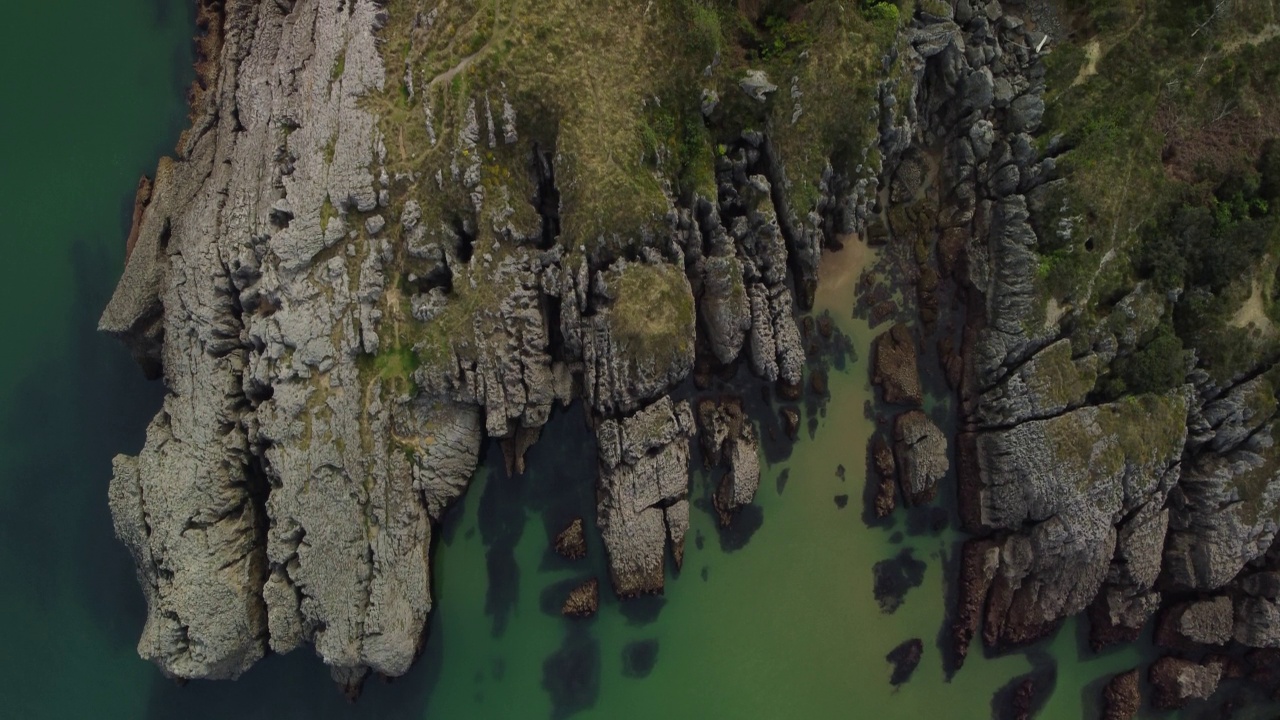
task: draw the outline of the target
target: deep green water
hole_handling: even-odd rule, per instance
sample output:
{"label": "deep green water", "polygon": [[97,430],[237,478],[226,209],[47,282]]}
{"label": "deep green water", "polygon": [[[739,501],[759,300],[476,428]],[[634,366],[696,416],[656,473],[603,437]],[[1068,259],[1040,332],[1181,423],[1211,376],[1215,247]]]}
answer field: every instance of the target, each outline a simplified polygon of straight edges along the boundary
{"label": "deep green water", "polygon": [[[184,122],[183,90],[191,75],[189,3],[166,0],[8,2],[0,29],[0,218],[0,245],[5,257],[0,338],[0,540],[0,718],[542,718],[568,715],[586,718],[989,718],[993,692],[1032,667],[1050,668],[1057,681],[1042,718],[1091,717],[1103,679],[1140,661],[1140,648],[1091,657],[1071,623],[1052,641],[1028,652],[991,660],[976,656],[948,683],[938,648],[947,578],[942,559],[957,550],[955,533],[914,533],[901,512],[894,528],[869,528],[861,518],[865,445],[873,426],[862,414],[867,389],[865,363],[853,362],[830,377],[833,400],[811,439],[806,434],[788,459],[768,467],[756,508],[742,519],[757,530],[721,536],[705,509],[695,510],[683,573],[671,576],[666,596],[620,605],[607,595],[596,619],[570,623],[554,613],[567,584],[602,570],[600,543],[592,537],[591,564],[571,565],[548,553],[548,539],[571,515],[591,515],[594,458],[579,409],[557,413],[524,478],[508,479],[490,461],[445,524],[436,552],[437,605],[425,654],[409,675],[390,684],[371,681],[358,705],[347,706],[309,651],[269,658],[236,683],[192,683],[180,689],[138,658],[133,648],[145,614],[126,551],[113,539],[105,497],[112,454],[138,450],[146,422],[159,404],[159,387],[145,383],[123,349],[92,330],[121,266],[134,182],[172,146]],[[872,593],[872,566],[907,549],[926,564],[922,582],[893,614],[882,613]],[[865,359],[870,332],[849,316],[853,284],[825,284],[821,296]],[[894,691],[884,654],[911,636],[925,640],[924,660],[911,682]],[[698,480],[694,495],[706,497],[705,480]]]}

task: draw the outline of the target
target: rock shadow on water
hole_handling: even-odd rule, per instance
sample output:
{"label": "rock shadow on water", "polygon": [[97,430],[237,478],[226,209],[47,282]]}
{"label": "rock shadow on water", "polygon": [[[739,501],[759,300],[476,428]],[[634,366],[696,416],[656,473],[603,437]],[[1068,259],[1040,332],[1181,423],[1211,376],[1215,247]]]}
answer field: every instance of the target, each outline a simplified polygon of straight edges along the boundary
{"label": "rock shadow on water", "polygon": [[873,568],[874,578],[874,593],[883,613],[892,614],[901,606],[908,591],[922,584],[927,564],[923,561],[916,558],[911,548],[903,548],[896,557],[877,562]]}
{"label": "rock shadow on water", "polygon": [[[116,540],[106,497],[112,457],[119,452],[136,453],[142,445],[147,424],[161,404],[164,390],[160,383],[148,383],[124,346],[96,330],[99,313],[110,297],[115,276],[103,269],[113,267],[112,253],[96,243],[83,240],[70,242],[67,251],[72,296],[67,327],[49,329],[49,336],[68,340],[58,356],[34,355],[40,360],[28,375],[14,382],[0,426],[7,448],[0,452],[0,485],[4,486],[6,502],[0,504],[0,563],[24,580],[9,584],[5,591],[10,602],[25,598],[33,607],[54,608],[60,594],[70,592],[114,646],[133,651],[145,618],[145,608],[128,550]],[[61,584],[62,578],[71,578],[70,590]],[[58,531],[49,532],[55,517]]]}
{"label": "rock shadow on water", "polygon": [[639,679],[647,677],[651,672],[656,663],[659,649],[659,641],[655,639],[647,639],[628,643],[622,650],[622,673],[625,677]]}
{"label": "rock shadow on water", "polygon": [[656,621],[666,603],[665,597],[658,595],[644,595],[619,601],[619,611],[626,619],[628,624],[632,626],[646,626]]}
{"label": "rock shadow on water", "polygon": [[488,443],[485,465],[489,469],[488,475],[478,508],[478,523],[482,540],[486,546],[485,556],[488,581],[485,603],[485,612],[492,617],[492,632],[495,637],[501,637],[505,632],[510,615],[519,596],[520,570],[515,558],[515,548],[524,532],[526,516],[519,479],[506,477],[496,443]]}
{"label": "rock shadow on water", "polygon": [[906,532],[912,536],[939,535],[949,527],[951,522],[950,513],[947,508],[936,505],[923,505],[906,509]]}
{"label": "rock shadow on water", "polygon": [[716,524],[720,547],[723,552],[730,553],[744,548],[750,541],[753,535],[762,527],[764,520],[764,513],[762,508],[754,503],[743,506],[736,511],[728,525],[720,524],[714,506],[708,498],[699,498],[693,502],[696,507],[710,514],[713,518],[717,518]]}
{"label": "rock shadow on water", "polygon": [[560,720],[593,707],[599,698],[602,667],[600,643],[578,627],[573,627],[567,634],[560,648],[547,657],[543,664],[543,687],[550,696],[552,707],[551,716],[552,720]]}
{"label": "rock shadow on water", "polygon": [[789,480],[789,476],[790,468],[784,468],[778,475],[775,482],[776,486],[776,491],[778,495],[782,495]]}

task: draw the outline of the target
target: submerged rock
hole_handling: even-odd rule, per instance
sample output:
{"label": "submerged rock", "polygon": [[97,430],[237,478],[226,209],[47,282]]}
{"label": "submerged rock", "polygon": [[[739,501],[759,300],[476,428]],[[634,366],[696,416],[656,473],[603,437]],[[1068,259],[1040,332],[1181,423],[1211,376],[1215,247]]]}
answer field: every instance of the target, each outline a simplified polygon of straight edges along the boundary
{"label": "submerged rock", "polygon": [[894,667],[889,684],[896,686],[906,683],[910,679],[921,660],[923,652],[923,643],[918,637],[902,643],[889,652],[885,659]]}

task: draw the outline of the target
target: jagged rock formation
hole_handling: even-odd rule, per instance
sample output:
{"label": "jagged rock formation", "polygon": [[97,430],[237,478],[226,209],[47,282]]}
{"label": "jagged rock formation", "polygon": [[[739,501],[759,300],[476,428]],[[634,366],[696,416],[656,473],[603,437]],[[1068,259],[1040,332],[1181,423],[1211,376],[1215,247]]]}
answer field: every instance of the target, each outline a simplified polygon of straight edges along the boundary
{"label": "jagged rock formation", "polygon": [[752,502],[760,482],[758,439],[753,425],[743,412],[740,400],[729,399],[718,402],[710,398],[705,398],[698,403],[697,413],[704,459],[709,466],[724,466],[726,470],[713,496],[713,503],[723,525],[728,525],[736,511]]}
{"label": "jagged rock formation", "polygon": [[[955,0],[917,14],[896,61],[914,82],[881,86],[880,132],[889,204],[867,233],[902,250],[921,347],[937,346],[940,364],[960,400],[956,456],[962,521],[974,536],[962,552],[959,607],[954,616],[953,637],[959,662],[979,630],[989,648],[1008,648],[1046,636],[1066,617],[1088,610],[1094,647],[1132,640],[1166,606],[1158,642],[1187,651],[1223,646],[1276,647],[1276,537],[1280,513],[1280,465],[1273,438],[1278,388],[1268,357],[1230,379],[1214,378],[1188,353],[1178,388],[1155,392],[1130,392],[1114,378],[1144,352],[1175,301],[1141,281],[1094,302],[1096,276],[1066,298],[1051,297],[1041,281],[1051,251],[1074,237],[1067,182],[1056,170],[1074,149],[1061,137],[1037,137],[1045,112],[1045,35],[1027,21],[1042,8]],[[915,404],[910,378],[894,377],[916,348],[913,332],[899,325],[876,339],[874,377],[889,403]],[[1151,672],[1161,706],[1211,694],[1223,668],[1168,658]],[[962,316],[937,299],[940,291],[952,290],[965,303]],[[1094,239],[1081,239],[1062,252],[1092,252]],[[884,296],[867,293],[868,307]]]}
{"label": "jagged rock formation", "polygon": [[[138,651],[174,678],[235,678],[265,654],[310,645],[353,694],[366,674],[401,675],[416,658],[431,607],[429,552],[434,524],[471,481],[483,438],[499,440],[508,473],[520,473],[554,406],[582,399],[596,428],[600,457],[597,519],[619,596],[662,591],[668,550],[679,568],[689,522],[688,465],[696,425],[690,403],[670,399],[702,352],[715,367],[745,361],[762,379],[799,392],[805,357],[795,314],[810,304],[824,236],[850,232],[867,212],[869,185],[831,170],[799,182],[816,191],[800,206],[771,137],[754,129],[718,148],[704,139],[706,183],[677,189],[666,149],[644,150],[652,165],[613,162],[581,126],[586,109],[540,72],[472,87],[467,98],[448,94],[449,80],[487,61],[485,49],[438,68],[454,47],[441,33],[479,22],[458,8],[429,9],[417,0],[203,2],[200,79],[193,94],[192,127],[150,183],[140,185],[124,274],[100,327],[126,341],[149,374],[162,375],[169,393],[138,457],[117,457],[109,496],[117,533],[133,553],[149,612]],[[649,58],[626,43],[686,25],[624,8],[630,19],[609,18],[615,38],[586,34],[569,50],[616,63],[620,73]],[[722,445],[730,470],[722,499],[726,512],[750,501],[760,481],[755,429],[740,411]],[[652,88],[612,86],[596,110],[647,120]],[[700,121],[750,97],[726,97],[735,81],[694,56],[689,71],[722,88]],[[531,23],[560,24],[576,10],[526,7]],[[556,544],[568,558],[586,549],[580,520]],[[585,612],[595,585],[577,590],[565,612]],[[550,62],[553,73],[579,60]]]}

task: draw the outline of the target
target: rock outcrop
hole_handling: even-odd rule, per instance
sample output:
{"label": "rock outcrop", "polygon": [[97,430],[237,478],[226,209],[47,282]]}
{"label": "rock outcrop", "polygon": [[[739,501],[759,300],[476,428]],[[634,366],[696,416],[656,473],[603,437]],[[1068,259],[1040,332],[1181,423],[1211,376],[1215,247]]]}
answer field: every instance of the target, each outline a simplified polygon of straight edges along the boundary
{"label": "rock outcrop", "polygon": [[1141,707],[1141,697],[1138,671],[1134,669],[1116,675],[1108,682],[1103,694],[1103,720],[1131,720],[1136,717]]}
{"label": "rock outcrop", "polygon": [[917,406],[922,405],[923,397],[917,364],[917,352],[914,339],[905,325],[898,324],[876,338],[872,352],[873,362],[872,377],[874,383],[882,388],[885,401],[894,404]]}
{"label": "rock outcrop", "polygon": [[909,411],[898,416],[894,424],[896,465],[903,496],[908,505],[921,505],[931,502],[936,495],[938,483],[945,475],[949,467],[946,436],[922,411]]}
{"label": "rock outcrop", "polygon": [[[450,77],[485,59],[468,57],[443,76],[423,74],[439,54],[452,53],[446,23],[410,3],[233,0],[201,4],[204,38],[190,131],[138,193],[125,271],[99,325],[128,344],[148,374],[163,377],[168,394],[137,457],[117,457],[109,496],[116,532],[132,553],[149,612],[138,651],[176,678],[235,678],[265,654],[311,645],[343,687],[354,693],[368,673],[401,676],[418,655],[432,603],[429,560],[434,526],[469,484],[485,437],[499,442],[509,474],[520,474],[554,407],[582,400],[598,435],[598,518],[614,589],[621,596],[661,591],[667,550],[678,568],[689,523],[688,467],[695,420],[689,403],[670,399],[702,353],[717,370],[741,357],[764,380],[799,389],[805,359],[795,314],[810,302],[824,226],[845,233],[866,204],[834,184],[819,187],[819,205],[842,208],[836,222],[788,205],[782,161],[763,133],[753,132],[708,158],[702,194],[676,193],[661,161],[625,190],[584,165],[573,107],[528,106],[502,82],[444,102]],[[720,497],[726,513],[752,500],[760,475],[755,429],[740,416],[722,448],[731,472]],[[586,543],[580,521],[556,542],[565,557],[582,557]],[[565,114],[542,122],[523,122],[537,112]],[[641,108],[650,98],[642,93],[624,102]],[[637,9],[632,25],[653,29]],[[615,205],[585,207],[599,195]]]}
{"label": "rock outcrop", "polygon": [[713,496],[713,504],[723,525],[728,525],[736,511],[752,502],[760,483],[759,450],[755,427],[744,413],[740,401],[731,398],[721,401],[705,398],[699,401],[697,410],[704,458],[709,466],[724,466],[725,471]]}
{"label": "rock outcrop", "polygon": [[[1275,541],[1280,522],[1280,456],[1273,438],[1279,385],[1267,357],[1229,379],[1212,377],[1193,352],[1166,359],[1174,377],[1159,390],[1135,390],[1146,378],[1117,378],[1146,348],[1178,300],[1143,281],[1099,303],[1093,281],[1052,297],[1041,280],[1047,264],[1067,253],[1092,251],[1094,240],[1074,237],[1069,181],[1056,170],[1073,149],[1069,141],[1042,135],[1046,78],[1043,50],[1053,41],[1025,20],[1042,8],[958,0],[944,10],[917,12],[894,63],[910,82],[882,85],[879,135],[889,202],[868,231],[897,255],[895,270],[915,287],[902,300],[920,321],[918,327],[895,326],[875,340],[872,377],[888,403],[917,406],[922,396],[918,368],[933,365],[915,349],[938,347],[938,364],[959,397],[956,463],[961,519],[974,538],[965,544],[953,634],[958,662],[976,632],[996,651],[1043,638],[1068,617],[1088,610],[1093,647],[1135,640],[1163,607],[1161,642],[1189,652],[1224,646],[1273,647],[1279,642],[1276,586],[1269,574],[1280,567]],[[1161,702],[1179,703],[1211,692],[1223,668],[1166,658],[1159,667]],[[928,483],[899,444],[896,465],[907,502]],[[963,314],[938,298],[953,283]],[[889,295],[866,292],[866,305],[885,302]]]}
{"label": "rock outcrop", "polygon": [[1203,664],[1180,658],[1167,656],[1159,659],[1151,665],[1149,676],[1152,692],[1151,702],[1153,707],[1160,710],[1175,710],[1183,707],[1192,700],[1203,700],[1209,698],[1216,690],[1223,674],[1222,662],[1208,661]]}

